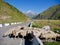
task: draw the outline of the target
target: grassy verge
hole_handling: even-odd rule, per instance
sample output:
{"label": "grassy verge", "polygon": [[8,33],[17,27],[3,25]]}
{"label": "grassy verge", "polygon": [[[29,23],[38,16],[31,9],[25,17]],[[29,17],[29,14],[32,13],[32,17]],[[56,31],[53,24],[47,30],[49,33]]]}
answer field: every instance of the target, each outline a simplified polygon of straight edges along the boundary
{"label": "grassy verge", "polygon": [[60,42],[44,42],[44,45],[60,45]]}
{"label": "grassy verge", "polygon": [[43,26],[48,25],[51,27],[51,30],[56,31],[58,30],[59,32],[57,33],[60,33],[60,20],[41,20],[37,21],[34,21],[33,23],[33,27],[35,27],[42,28]]}

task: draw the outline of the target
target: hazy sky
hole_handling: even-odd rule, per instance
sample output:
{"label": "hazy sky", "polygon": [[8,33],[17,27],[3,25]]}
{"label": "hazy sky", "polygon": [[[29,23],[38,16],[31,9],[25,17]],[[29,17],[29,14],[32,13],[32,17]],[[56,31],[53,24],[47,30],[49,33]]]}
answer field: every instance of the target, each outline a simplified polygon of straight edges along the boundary
{"label": "hazy sky", "polygon": [[23,12],[27,12],[25,11],[31,10],[36,13],[40,13],[52,6],[55,5],[60,4],[60,0],[4,0],[4,1],[9,3],[18,9]]}

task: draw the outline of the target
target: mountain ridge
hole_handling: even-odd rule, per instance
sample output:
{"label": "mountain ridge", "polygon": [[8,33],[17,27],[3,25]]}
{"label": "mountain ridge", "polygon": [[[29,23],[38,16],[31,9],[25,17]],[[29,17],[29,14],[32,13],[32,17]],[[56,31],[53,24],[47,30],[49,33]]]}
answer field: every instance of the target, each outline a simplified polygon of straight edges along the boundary
{"label": "mountain ridge", "polygon": [[33,18],[36,19],[53,19],[54,21],[54,19],[58,20],[56,19],[60,20],[60,4],[56,5],[55,5],[49,8],[43,12],[39,14],[35,17]]}

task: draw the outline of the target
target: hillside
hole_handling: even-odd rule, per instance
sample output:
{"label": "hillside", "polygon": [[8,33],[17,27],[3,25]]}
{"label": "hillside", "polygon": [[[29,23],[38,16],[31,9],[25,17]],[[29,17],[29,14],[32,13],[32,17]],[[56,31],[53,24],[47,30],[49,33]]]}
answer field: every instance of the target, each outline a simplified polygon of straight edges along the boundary
{"label": "hillside", "polygon": [[30,19],[21,12],[13,6],[8,3],[1,0],[0,3],[0,23],[5,23],[10,22],[8,23],[12,22],[16,22],[23,21],[28,21],[26,20]]}
{"label": "hillside", "polygon": [[57,19],[55,20],[59,19],[60,21],[60,4],[53,6],[49,8],[45,11],[42,13],[38,14],[35,18],[36,19]]}

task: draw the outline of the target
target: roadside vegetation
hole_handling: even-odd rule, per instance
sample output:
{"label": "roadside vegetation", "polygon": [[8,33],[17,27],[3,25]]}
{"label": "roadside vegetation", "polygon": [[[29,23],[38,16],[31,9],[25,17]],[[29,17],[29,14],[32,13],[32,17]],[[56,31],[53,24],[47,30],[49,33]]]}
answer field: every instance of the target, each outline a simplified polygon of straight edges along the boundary
{"label": "roadside vegetation", "polygon": [[44,26],[48,25],[52,28],[50,29],[54,31],[58,31],[59,34],[60,32],[60,20],[36,20],[38,21],[34,21],[32,27],[36,27],[41,28]]}
{"label": "roadside vegetation", "polygon": [[44,45],[60,45],[60,42],[44,42]]}

